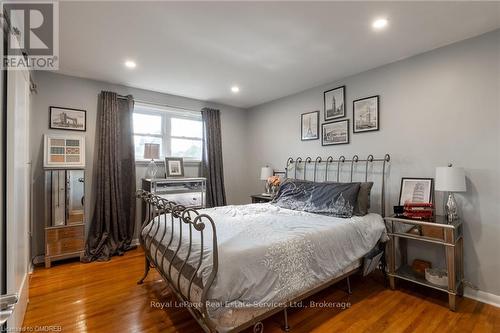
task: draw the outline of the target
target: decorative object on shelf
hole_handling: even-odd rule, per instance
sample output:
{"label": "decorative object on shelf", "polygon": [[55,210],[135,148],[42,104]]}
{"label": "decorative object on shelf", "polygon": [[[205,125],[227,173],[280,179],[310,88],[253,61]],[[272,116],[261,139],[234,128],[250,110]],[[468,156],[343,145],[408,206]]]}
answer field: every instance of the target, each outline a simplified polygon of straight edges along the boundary
{"label": "decorative object on shelf", "polygon": [[155,159],[159,159],[159,154],[160,144],[154,143],[145,143],[144,146],[144,154],[143,158],[146,160],[150,159],[150,161],[147,167],[146,174],[146,178],[151,179],[157,178],[156,177],[158,171],[158,168],[154,161]]}
{"label": "decorative object on shelf", "polygon": [[86,131],[86,110],[49,106],[49,129],[58,129],[78,131]]}
{"label": "decorative object on shelf", "polygon": [[323,146],[343,144],[349,144],[349,120],[347,119],[345,120],[338,121],[327,123],[322,123],[322,144]]}
{"label": "decorative object on shelf", "polygon": [[82,135],[66,135],[44,134],[44,168],[85,168],[85,137]]}
{"label": "decorative object on shelf", "polygon": [[278,190],[281,183],[280,177],[276,175],[273,175],[267,179],[267,182],[269,186],[271,195],[273,197],[275,196]]}
{"label": "decorative object on shelf", "polygon": [[400,217],[402,217],[404,213],[404,206],[402,205],[396,205],[393,207],[393,211],[395,215],[395,216]]}
{"label": "decorative object on shelf", "polygon": [[403,216],[407,218],[414,219],[431,220],[434,215],[434,206],[432,203],[428,203],[412,202],[406,201],[404,207],[404,211]]}
{"label": "decorative object on shelf", "polygon": [[166,176],[167,178],[172,177],[184,177],[184,169],[183,158],[173,157],[165,157],[165,162]]}
{"label": "decorative object on shelf", "polygon": [[404,206],[406,202],[415,203],[433,203],[433,197],[432,195],[433,191],[433,178],[409,178],[403,177],[401,181],[400,195],[399,204]]}
{"label": "decorative object on shelf", "polygon": [[328,121],[334,119],[340,118],[345,116],[345,86],[341,86],[324,92],[324,117],[325,121]]}
{"label": "decorative object on shelf", "polygon": [[358,133],[372,131],[379,131],[379,95],[375,96],[367,97],[353,101],[353,133]]}
{"label": "decorative object on shelf", "polygon": [[455,192],[466,192],[465,172],[463,168],[459,167],[453,167],[451,163],[446,167],[436,167],[436,190],[448,192],[448,198],[445,205],[446,215],[449,222],[451,222],[458,219],[458,210],[456,201],[453,194]]}
{"label": "decorative object on shelf", "polygon": [[424,275],[425,277],[425,270],[431,268],[432,268],[432,266],[431,262],[420,259],[414,259],[412,264],[412,268],[415,273],[423,277]]}
{"label": "decorative object on shelf", "polygon": [[270,196],[270,189],[268,181],[267,181],[269,177],[273,176],[273,169],[270,167],[266,165],[266,166],[261,168],[260,180],[265,181],[265,192],[261,195]]}
{"label": "decorative object on shelf", "polygon": [[315,140],[319,139],[319,111],[312,111],[314,112],[303,113],[301,116],[301,141]]}
{"label": "decorative object on shelf", "polygon": [[434,268],[426,268],[425,271],[425,279],[429,282],[436,285],[443,287],[447,287],[448,285],[448,280],[447,271],[442,269]]}

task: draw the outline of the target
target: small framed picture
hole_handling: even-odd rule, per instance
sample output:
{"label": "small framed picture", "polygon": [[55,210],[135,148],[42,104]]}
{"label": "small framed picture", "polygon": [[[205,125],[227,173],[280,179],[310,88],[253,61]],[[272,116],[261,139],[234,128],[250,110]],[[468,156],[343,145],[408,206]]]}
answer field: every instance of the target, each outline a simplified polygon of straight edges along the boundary
{"label": "small framed picture", "polygon": [[348,144],[349,142],[349,119],[327,123],[322,123],[322,145],[325,146],[329,145]]}
{"label": "small framed picture", "polygon": [[400,197],[399,202],[400,205],[404,205],[406,202],[417,203],[433,203],[433,178],[409,178],[403,177],[401,181]]}
{"label": "small framed picture", "polygon": [[301,140],[304,141],[311,140],[315,140],[319,139],[319,111],[312,111],[314,112],[303,113],[301,116]]}
{"label": "small framed picture", "polygon": [[79,131],[86,131],[86,110],[75,109],[50,106],[49,111],[49,129],[57,129]]}
{"label": "small framed picture", "polygon": [[345,86],[341,86],[324,92],[324,117],[325,121],[340,118],[345,116]]}
{"label": "small framed picture", "polygon": [[379,130],[379,96],[377,95],[353,101],[353,133],[358,133],[371,131],[375,131]]}
{"label": "small framed picture", "polygon": [[166,175],[167,178],[172,177],[184,177],[184,171],[183,158],[169,157],[165,157],[165,161]]}
{"label": "small framed picture", "polygon": [[85,168],[85,136],[81,135],[67,135],[45,134],[44,137],[44,168]]}

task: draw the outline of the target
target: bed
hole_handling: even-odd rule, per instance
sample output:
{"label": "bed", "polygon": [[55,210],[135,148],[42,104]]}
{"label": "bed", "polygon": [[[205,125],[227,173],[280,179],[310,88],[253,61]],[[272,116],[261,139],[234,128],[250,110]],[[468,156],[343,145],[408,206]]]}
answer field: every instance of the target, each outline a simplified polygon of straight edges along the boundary
{"label": "bed", "polygon": [[[151,266],[155,267],[179,299],[187,303],[187,308],[206,332],[237,332],[253,326],[255,332],[263,330],[262,320],[280,311],[284,311],[286,331],[288,327],[285,308],[359,271],[363,257],[387,237],[382,217],[384,208],[384,182],[389,154],[379,160],[370,155],[364,161],[355,156],[349,161],[342,156],[336,160],[331,157],[327,159],[288,159],[286,167],[286,178],[330,182],[333,174],[333,180],[338,182],[344,171],[348,173],[350,184],[359,169],[363,169],[364,180],[368,180],[368,170],[381,175],[380,214],[374,213],[346,218],[313,213],[273,203],[267,203],[220,207],[198,210],[190,209],[143,191],[138,192],[138,196],[147,203],[147,216],[142,228],[140,240],[146,254],[145,273],[139,283],[143,282]],[[374,172],[372,163],[382,162],[381,172]],[[351,168],[341,168],[349,163]]]}

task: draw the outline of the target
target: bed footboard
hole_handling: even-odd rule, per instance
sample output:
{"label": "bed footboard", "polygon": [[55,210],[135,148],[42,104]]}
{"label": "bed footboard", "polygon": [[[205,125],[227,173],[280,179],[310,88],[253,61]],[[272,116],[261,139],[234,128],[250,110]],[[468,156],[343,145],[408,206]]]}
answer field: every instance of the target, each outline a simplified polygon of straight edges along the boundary
{"label": "bed footboard", "polygon": [[[168,284],[180,301],[200,305],[186,307],[206,332],[216,332],[216,327],[208,314],[207,305],[207,299],[208,293],[216,277],[218,269],[218,253],[216,228],[213,220],[208,214],[200,214],[197,210],[183,206],[143,190],[139,190],[136,194],[138,199],[145,202],[145,217],[140,232],[140,243],[145,252],[145,273],[138,283],[141,284],[148,274],[149,269],[153,266]],[[201,298],[196,301],[193,296],[193,284],[198,274],[204,260],[212,260],[208,278],[202,285]],[[203,258],[205,242],[212,242],[212,259]],[[211,228],[211,239],[205,239],[205,228]],[[181,288],[181,279],[183,275],[188,281],[187,287]],[[187,237],[189,241],[183,243],[183,230],[188,232]],[[153,237],[143,237],[144,231]],[[199,241],[197,245],[193,241],[195,236]],[[187,266],[191,266],[191,272],[187,272]],[[195,246],[199,248],[199,252],[193,250]],[[158,223],[148,223],[154,219]],[[154,244],[155,239],[160,241]],[[183,224],[189,226],[183,228]],[[181,256],[181,252],[187,254]],[[174,268],[174,258],[176,263]],[[176,277],[173,272],[177,272]],[[180,251],[182,247],[184,251]]]}

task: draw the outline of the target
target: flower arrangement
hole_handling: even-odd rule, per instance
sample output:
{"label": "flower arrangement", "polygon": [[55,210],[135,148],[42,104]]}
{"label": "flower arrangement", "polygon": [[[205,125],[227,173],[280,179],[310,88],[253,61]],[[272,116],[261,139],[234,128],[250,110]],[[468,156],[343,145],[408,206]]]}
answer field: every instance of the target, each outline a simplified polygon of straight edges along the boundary
{"label": "flower arrangement", "polygon": [[267,185],[271,192],[271,196],[273,196],[274,197],[277,192],[281,182],[279,176],[272,176],[267,179]]}
{"label": "flower arrangement", "polygon": [[279,186],[281,181],[280,180],[279,176],[272,176],[268,178],[267,181],[270,186]]}

